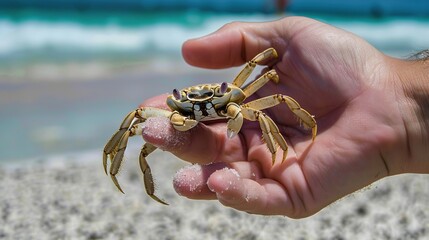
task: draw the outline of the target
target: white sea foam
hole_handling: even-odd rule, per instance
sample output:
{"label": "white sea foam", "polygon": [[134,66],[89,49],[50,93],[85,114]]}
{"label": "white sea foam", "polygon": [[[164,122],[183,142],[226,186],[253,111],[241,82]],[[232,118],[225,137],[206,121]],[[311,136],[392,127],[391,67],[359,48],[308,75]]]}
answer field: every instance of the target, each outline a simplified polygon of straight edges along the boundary
{"label": "white sea foam", "polygon": [[262,21],[272,19],[272,17],[260,15],[249,17],[235,17],[231,15],[215,17],[195,26],[171,22],[167,23],[157,23],[149,25],[143,25],[139,27],[132,27],[110,24],[94,26],[81,24],[76,22],[51,22],[36,20],[31,20],[20,22],[16,22],[6,19],[0,19],[0,36],[2,36],[2,41],[0,41],[0,57],[4,57],[19,52],[55,51],[72,52],[80,51],[83,53],[94,53],[110,51],[117,52],[130,52],[148,50],[156,50],[166,52],[180,52],[181,44],[188,39],[191,38],[205,35],[217,29],[228,22],[239,19],[242,20],[258,20]]}
{"label": "white sea foam", "polygon": [[397,54],[408,53],[429,48],[427,39],[429,39],[429,21],[414,21],[410,19],[404,20],[395,19],[397,20],[385,21],[377,23],[353,22],[338,22],[334,25],[347,30],[362,37],[381,50],[392,54],[399,53]]}
{"label": "white sea foam", "polygon": [[[2,21],[0,24],[0,35],[4,36],[0,44],[0,55],[14,54],[14,52],[27,51],[35,51],[45,49],[51,49],[67,51],[71,49],[86,52],[115,51],[133,51],[143,49],[149,47],[164,48],[164,50],[169,50],[180,49],[178,44],[188,35],[183,28],[170,25],[152,26],[136,29],[128,29],[112,25],[95,27],[80,25],[76,23],[51,23],[32,21],[21,23],[15,23],[8,21]],[[166,37],[167,34],[175,38]]]}
{"label": "white sea foam", "polygon": [[[181,45],[186,39],[205,35],[232,21],[238,20],[243,21],[268,21],[277,17],[272,15],[253,15],[249,16],[241,15],[222,15],[208,18],[195,26],[171,22],[147,25],[136,27],[129,27],[111,24],[93,26],[70,22],[50,22],[35,20],[16,22],[6,19],[0,20],[0,35],[2,39],[0,43],[0,59],[19,53],[29,53],[33,52],[46,54],[51,51],[56,53],[85,54],[92,54],[114,52],[140,52],[149,50],[155,51],[180,53]],[[326,21],[329,23],[350,31],[366,39],[380,49],[388,51],[414,51],[427,47],[427,40],[429,36],[429,21],[425,20],[399,19],[375,21],[366,22],[349,20],[338,20]]]}

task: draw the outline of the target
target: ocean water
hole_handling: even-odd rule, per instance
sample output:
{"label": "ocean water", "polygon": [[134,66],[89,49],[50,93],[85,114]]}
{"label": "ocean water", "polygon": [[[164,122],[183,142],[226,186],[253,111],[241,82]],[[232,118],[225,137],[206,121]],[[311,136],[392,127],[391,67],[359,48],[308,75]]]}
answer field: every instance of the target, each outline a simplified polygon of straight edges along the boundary
{"label": "ocean water", "polygon": [[[0,11],[0,35],[2,39],[0,43],[0,59],[2,63],[13,64],[34,60],[44,61],[95,58],[117,57],[128,58],[146,56],[153,53],[160,54],[178,54],[182,43],[187,39],[204,35],[217,29],[228,22],[237,21],[267,21],[278,19],[280,15],[258,14],[221,14],[209,12],[184,11],[180,12],[116,13],[112,12],[63,12],[20,10],[22,11]],[[364,38],[381,50],[393,55],[400,55],[427,47],[429,35],[429,18],[403,18],[397,17],[385,18],[324,16],[315,14],[309,16],[350,31]]]}
{"label": "ocean water", "polygon": [[[186,69],[167,72],[172,62],[177,62],[183,65],[180,54],[182,43],[188,39],[205,35],[232,21],[270,21],[282,17],[278,15],[254,14],[224,14],[197,11],[128,13],[122,12],[87,12],[26,10],[0,11],[0,162],[7,162],[25,159],[35,159],[54,154],[72,153],[92,150],[101,151],[102,146],[120,122],[123,115],[147,97],[168,91],[176,78],[194,77],[195,73],[188,73]],[[313,14],[309,16],[352,32],[362,37],[387,54],[398,57],[406,57],[415,52],[429,47],[429,18],[405,18],[393,17],[389,18],[351,17]],[[113,68],[112,74],[81,81],[79,74],[86,75],[80,67],[86,64],[98,67],[97,63],[108,64],[109,69]],[[154,74],[148,69],[143,75],[127,73],[128,65],[148,63],[158,67]],[[72,77],[64,77],[56,67],[63,68],[75,64]],[[49,70],[57,73],[44,82],[44,75]],[[157,74],[159,68],[167,69],[161,75]],[[186,86],[190,82],[182,82],[174,84]],[[118,68],[122,75],[117,75]],[[40,73],[43,77],[36,77]]]}

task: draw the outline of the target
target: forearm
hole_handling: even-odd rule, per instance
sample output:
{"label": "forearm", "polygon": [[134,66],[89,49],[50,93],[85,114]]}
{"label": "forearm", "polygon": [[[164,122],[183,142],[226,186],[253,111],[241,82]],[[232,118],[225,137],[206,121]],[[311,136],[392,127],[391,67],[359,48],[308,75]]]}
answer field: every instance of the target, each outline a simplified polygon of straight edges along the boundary
{"label": "forearm", "polygon": [[404,127],[406,131],[407,157],[404,162],[404,172],[429,173],[429,56],[428,52],[422,52],[416,55],[415,55],[413,59],[408,61],[401,61],[397,71],[400,81],[404,98],[399,104],[402,105],[404,123]]}

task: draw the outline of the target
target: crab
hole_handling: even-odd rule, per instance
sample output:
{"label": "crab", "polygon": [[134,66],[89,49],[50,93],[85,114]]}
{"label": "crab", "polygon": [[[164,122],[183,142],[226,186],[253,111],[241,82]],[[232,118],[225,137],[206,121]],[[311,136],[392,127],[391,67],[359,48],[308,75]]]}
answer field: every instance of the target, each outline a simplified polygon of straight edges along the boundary
{"label": "crab", "polygon": [[[272,156],[272,164],[275,164],[276,153],[279,146],[283,151],[282,164],[287,157],[288,146],[275,123],[263,110],[285,102],[292,113],[296,115],[298,119],[304,127],[312,130],[312,138],[313,142],[317,133],[317,126],[315,118],[298,104],[292,97],[280,94],[268,96],[245,103],[245,100],[268,82],[278,83],[279,77],[274,69],[268,71],[246,86],[242,86],[257,65],[261,65],[277,57],[277,53],[274,48],[270,48],[260,53],[247,63],[231,83],[224,82],[219,84],[203,84],[186,88],[181,90],[174,89],[172,94],[168,96],[166,102],[171,111],[152,107],[142,107],[132,111],[127,115],[120,126],[107,143],[103,152],[103,164],[105,172],[108,176],[107,163],[110,158],[110,175],[113,182],[120,192],[124,193],[118,182],[116,176],[121,166],[129,137],[141,135],[143,130],[142,124],[149,118],[162,116],[170,119],[172,126],[179,131],[186,131],[191,129],[201,122],[222,119],[227,119],[227,135],[230,139],[237,135],[243,124],[243,120],[258,121],[262,132],[262,136]],[[149,143],[145,143],[140,152],[139,161],[147,194],[156,201],[162,204],[169,205],[158,197],[154,194],[155,189],[152,174],[146,158],[151,153],[156,150],[155,146]]]}

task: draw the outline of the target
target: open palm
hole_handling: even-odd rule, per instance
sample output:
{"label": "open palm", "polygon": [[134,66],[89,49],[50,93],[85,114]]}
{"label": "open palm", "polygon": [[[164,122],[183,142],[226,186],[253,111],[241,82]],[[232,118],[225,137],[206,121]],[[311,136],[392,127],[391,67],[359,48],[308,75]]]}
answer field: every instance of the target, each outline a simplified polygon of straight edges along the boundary
{"label": "open palm", "polygon": [[[243,127],[238,137],[231,139],[226,138],[226,127],[224,123],[200,124],[187,135],[186,144],[179,146],[171,146],[164,140],[152,137],[150,123],[143,135],[147,141],[172,152],[184,160],[203,165],[184,169],[177,173],[175,184],[176,191],[185,196],[196,199],[217,199],[226,206],[256,214],[279,214],[294,217],[303,217],[313,214],[332,202],[385,176],[396,173],[387,159],[397,158],[393,152],[404,132],[402,118],[395,100],[395,87],[387,84],[392,59],[385,56],[363,40],[348,32],[305,18],[287,18],[274,22],[253,24],[245,23],[235,23],[227,25],[213,34],[199,39],[191,40],[184,44],[183,55],[190,64],[208,68],[221,68],[240,65],[271,46],[277,50],[279,58],[269,66],[279,72],[280,84],[268,83],[255,94],[256,98],[279,93],[293,97],[317,119],[319,132],[315,141],[311,142],[311,133],[300,126],[285,104],[266,110],[276,123],[289,144],[287,160],[281,164],[281,154],[278,154],[276,163],[272,166],[271,155],[261,137],[261,131],[257,123],[247,122]],[[143,105],[160,105],[162,97],[155,97]],[[166,134],[176,135],[166,121]]]}

